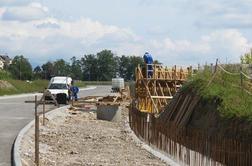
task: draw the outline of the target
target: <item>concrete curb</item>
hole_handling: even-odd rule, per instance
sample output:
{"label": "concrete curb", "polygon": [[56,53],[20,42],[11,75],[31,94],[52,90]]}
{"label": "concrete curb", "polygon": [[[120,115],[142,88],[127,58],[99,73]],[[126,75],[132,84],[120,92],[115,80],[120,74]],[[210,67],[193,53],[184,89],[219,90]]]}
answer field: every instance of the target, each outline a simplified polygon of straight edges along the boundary
{"label": "concrete curb", "polygon": [[[12,156],[13,160],[12,162],[14,166],[22,166],[21,158],[20,155],[19,151],[21,144],[21,142],[24,136],[28,131],[30,129],[34,126],[35,120],[32,120],[31,122],[26,125],[23,129],[21,129],[16,138],[14,142],[13,151]],[[69,108],[70,106],[68,105],[66,106],[62,106],[64,107],[57,108],[51,111],[46,113],[46,117],[49,119],[52,119],[54,115],[58,112],[63,111]],[[91,87],[79,89],[82,90],[92,90],[98,87],[95,86],[91,86]],[[35,94],[27,94],[31,96]],[[12,96],[7,96],[10,97],[14,97]],[[18,96],[20,96],[19,94]]]}
{"label": "concrete curb", "polygon": [[140,144],[142,148],[143,148],[147,151],[163,161],[167,164],[173,166],[180,166],[180,164],[179,164],[173,160],[168,156],[164,154],[157,149],[153,147],[150,146],[144,142],[139,139],[131,129],[129,125],[129,118],[127,118],[126,127],[126,132],[127,130],[130,136],[133,140],[135,143]]}

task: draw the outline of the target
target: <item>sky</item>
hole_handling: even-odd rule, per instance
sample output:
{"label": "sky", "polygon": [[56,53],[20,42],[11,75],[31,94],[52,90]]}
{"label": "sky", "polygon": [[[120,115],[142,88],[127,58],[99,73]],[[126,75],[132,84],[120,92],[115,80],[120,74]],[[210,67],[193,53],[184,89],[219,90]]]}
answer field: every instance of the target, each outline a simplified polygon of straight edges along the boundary
{"label": "sky", "polygon": [[94,54],[104,49],[111,49],[117,56],[126,55],[133,55],[142,56],[146,51],[152,54],[153,58],[166,65],[191,65],[196,66],[197,64],[214,63],[217,58],[223,63],[238,63],[241,55],[249,51],[252,46],[252,0],[199,0],[201,1],[190,0],[81,0],[0,0],[0,54],[7,54],[12,57],[16,55],[23,55],[29,59],[33,66],[42,64],[46,62],[63,58],[64,60],[69,61],[71,57],[75,56],[79,58],[86,54]]}

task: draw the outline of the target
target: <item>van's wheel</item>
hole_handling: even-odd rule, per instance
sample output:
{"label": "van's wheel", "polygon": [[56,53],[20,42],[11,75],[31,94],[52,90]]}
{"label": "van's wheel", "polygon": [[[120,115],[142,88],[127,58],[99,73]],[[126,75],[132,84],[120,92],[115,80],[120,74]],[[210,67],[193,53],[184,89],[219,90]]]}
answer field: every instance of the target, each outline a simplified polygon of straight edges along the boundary
{"label": "van's wheel", "polygon": [[66,94],[62,93],[61,94],[57,94],[57,97],[56,97],[58,104],[67,104],[67,98]]}

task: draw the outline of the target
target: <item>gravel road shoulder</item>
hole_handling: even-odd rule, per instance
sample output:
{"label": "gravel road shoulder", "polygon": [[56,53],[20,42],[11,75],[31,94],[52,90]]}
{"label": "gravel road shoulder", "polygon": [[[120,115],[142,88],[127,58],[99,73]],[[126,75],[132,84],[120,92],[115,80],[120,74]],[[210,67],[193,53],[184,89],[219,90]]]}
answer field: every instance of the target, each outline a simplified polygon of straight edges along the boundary
{"label": "gravel road shoulder", "polygon": [[[97,121],[95,112],[87,112],[66,110],[58,113],[56,117],[48,120],[45,126],[41,126],[40,131],[40,165],[60,165],[73,166],[88,165],[92,166],[101,165],[123,165],[121,166],[130,165],[166,165],[166,164],[145,150],[139,145],[134,142],[126,130],[125,125],[128,114],[128,110],[122,103],[122,120],[119,122],[113,122],[98,120]],[[22,151],[21,156],[23,165],[34,165],[34,131],[32,128],[27,134],[22,141],[21,150]]]}

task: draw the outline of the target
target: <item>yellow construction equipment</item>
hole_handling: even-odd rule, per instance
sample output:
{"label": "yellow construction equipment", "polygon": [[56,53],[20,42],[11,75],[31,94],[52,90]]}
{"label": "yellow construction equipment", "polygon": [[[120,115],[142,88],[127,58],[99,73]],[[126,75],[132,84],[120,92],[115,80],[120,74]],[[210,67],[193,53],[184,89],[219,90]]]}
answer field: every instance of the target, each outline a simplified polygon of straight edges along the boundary
{"label": "yellow construction equipment", "polygon": [[192,73],[192,66],[185,69],[181,68],[177,69],[177,67],[175,66],[171,68],[164,67],[159,64],[146,64],[143,66],[137,65],[139,66],[135,70],[136,82],[135,86],[136,86],[135,93],[136,105],[139,111],[157,114],[160,113],[173,97],[173,96]]}

